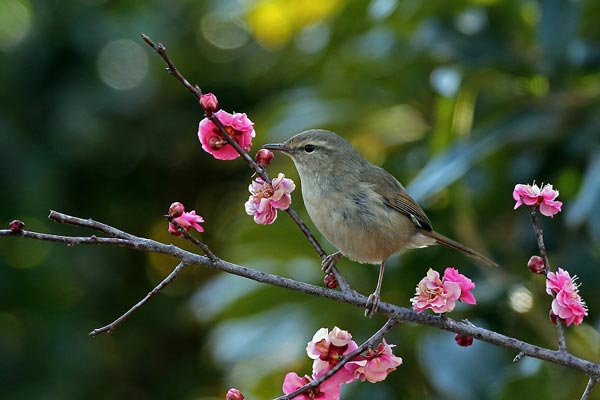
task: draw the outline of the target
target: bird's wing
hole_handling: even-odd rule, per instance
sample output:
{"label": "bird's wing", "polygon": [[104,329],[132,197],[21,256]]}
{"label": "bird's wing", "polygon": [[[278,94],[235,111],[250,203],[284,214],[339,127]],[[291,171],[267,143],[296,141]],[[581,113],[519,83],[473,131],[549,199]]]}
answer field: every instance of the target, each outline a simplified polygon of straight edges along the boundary
{"label": "bird's wing", "polygon": [[433,229],[430,221],[425,213],[417,203],[404,191],[403,193],[398,193],[393,199],[386,199],[386,205],[408,216],[416,226],[428,231],[432,231]]}
{"label": "bird's wing", "polygon": [[389,207],[407,216],[419,228],[429,231],[433,230],[430,220],[422,209],[410,196],[399,181],[386,171],[378,167],[368,169],[363,175],[363,179],[372,184],[375,191],[382,195],[385,204]]}

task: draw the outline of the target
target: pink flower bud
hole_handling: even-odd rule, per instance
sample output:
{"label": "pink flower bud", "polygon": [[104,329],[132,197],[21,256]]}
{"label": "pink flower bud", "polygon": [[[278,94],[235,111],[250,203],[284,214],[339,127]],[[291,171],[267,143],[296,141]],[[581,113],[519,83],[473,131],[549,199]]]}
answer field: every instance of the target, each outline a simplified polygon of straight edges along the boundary
{"label": "pink flower bud", "polygon": [[215,95],[211,93],[205,93],[207,94],[202,94],[200,98],[200,103],[204,110],[206,115],[208,116],[212,115],[215,110],[217,109],[218,105],[218,101]]}
{"label": "pink flower bud", "polygon": [[465,335],[458,334],[455,336],[455,340],[458,345],[464,347],[468,347],[472,345],[474,340],[473,337]]}
{"label": "pink flower bud", "polygon": [[25,225],[22,221],[18,220],[14,220],[10,222],[9,227],[11,232],[15,234],[19,234],[23,232],[22,231]]}
{"label": "pink flower bud", "polygon": [[217,136],[212,136],[208,141],[208,145],[210,149],[214,150],[218,150],[222,148],[227,142],[223,139]]}
{"label": "pink flower bud", "polygon": [[330,273],[324,276],[324,283],[327,288],[333,289],[338,287],[338,283],[336,278],[335,278],[334,274]]}
{"label": "pink flower bud", "polygon": [[184,212],[185,211],[184,206],[181,202],[175,202],[171,204],[171,205],[168,213],[170,217],[176,218],[180,217]]}
{"label": "pink flower bud", "polygon": [[255,161],[256,161],[258,165],[264,168],[267,167],[270,163],[270,161],[274,158],[274,154],[270,151],[266,149],[263,149],[259,150],[255,157]]}
{"label": "pink flower bud", "polygon": [[534,254],[529,260],[527,265],[531,272],[538,274],[543,274],[545,271],[545,267],[543,258],[539,256],[535,255]]}
{"label": "pink flower bud", "polygon": [[230,388],[232,389],[229,389],[226,395],[226,400],[244,400],[245,397],[244,396],[242,392],[235,388]]}

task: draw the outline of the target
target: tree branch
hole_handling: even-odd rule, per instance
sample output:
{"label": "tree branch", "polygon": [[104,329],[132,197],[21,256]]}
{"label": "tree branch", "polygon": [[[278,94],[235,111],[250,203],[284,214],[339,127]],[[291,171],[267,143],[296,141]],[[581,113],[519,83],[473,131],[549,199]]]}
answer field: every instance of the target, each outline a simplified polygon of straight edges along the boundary
{"label": "tree branch", "polygon": [[[0,231],[0,236],[8,236],[65,243],[70,246],[82,244],[111,245],[131,248],[142,251],[166,254],[176,258],[186,265],[199,265],[237,275],[251,280],[349,304],[363,309],[367,302],[367,297],[353,291],[345,292],[326,288],[263,272],[228,262],[217,257],[213,261],[208,257],[189,252],[174,245],[161,243],[153,240],[124,233],[130,239],[95,237],[75,237],[54,235],[23,230],[16,233],[8,229]],[[547,349],[489,330],[474,325],[468,321],[458,321],[447,317],[421,313],[402,307],[387,303],[381,303],[379,310],[390,319],[400,322],[408,322],[431,327],[473,337],[481,341],[509,348],[528,356],[571,368],[583,372],[595,380],[600,379],[600,365],[575,356],[567,352]],[[113,227],[54,212],[53,219],[58,222],[70,221],[73,225],[84,226],[99,230]]]}

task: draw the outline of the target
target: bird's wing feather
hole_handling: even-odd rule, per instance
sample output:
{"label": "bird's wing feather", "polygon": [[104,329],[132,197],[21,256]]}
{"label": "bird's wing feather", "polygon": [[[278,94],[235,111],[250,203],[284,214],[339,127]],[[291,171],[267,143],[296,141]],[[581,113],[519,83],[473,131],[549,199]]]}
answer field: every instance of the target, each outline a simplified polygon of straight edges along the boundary
{"label": "bird's wing feather", "polygon": [[432,231],[432,226],[430,221],[422,209],[410,196],[399,181],[386,171],[377,167],[368,169],[363,175],[363,179],[371,184],[376,192],[382,195],[385,204],[389,207],[405,215],[412,220],[415,225],[420,228],[428,231]]}

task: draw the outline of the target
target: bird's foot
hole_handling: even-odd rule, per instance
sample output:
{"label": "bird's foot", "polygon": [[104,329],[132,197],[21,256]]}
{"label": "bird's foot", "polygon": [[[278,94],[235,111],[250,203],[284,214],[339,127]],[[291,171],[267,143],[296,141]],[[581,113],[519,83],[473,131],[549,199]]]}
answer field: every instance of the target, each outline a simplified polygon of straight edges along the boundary
{"label": "bird's foot", "polygon": [[329,255],[323,260],[321,264],[322,270],[325,274],[328,274],[332,272],[332,270],[336,265],[338,261],[341,257],[343,255],[339,251]]}
{"label": "bird's foot", "polygon": [[365,314],[364,312],[365,317],[372,318],[372,317],[378,310],[380,303],[380,297],[379,293],[373,293],[368,297],[366,305]]}

